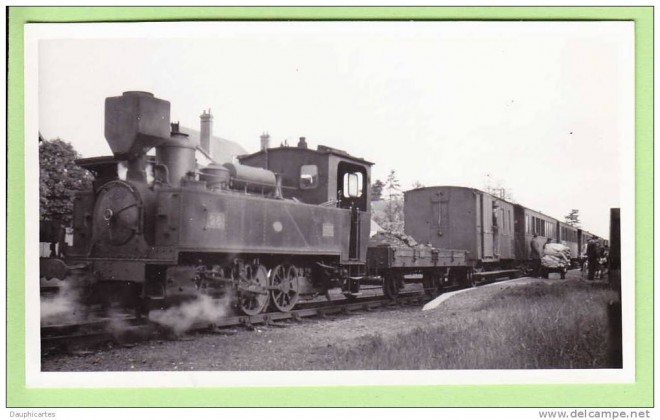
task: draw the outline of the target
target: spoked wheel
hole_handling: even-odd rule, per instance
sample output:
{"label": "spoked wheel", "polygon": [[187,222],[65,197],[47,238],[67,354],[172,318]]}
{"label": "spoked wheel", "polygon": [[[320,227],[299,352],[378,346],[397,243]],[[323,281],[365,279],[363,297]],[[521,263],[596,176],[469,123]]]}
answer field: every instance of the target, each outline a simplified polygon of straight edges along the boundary
{"label": "spoked wheel", "polygon": [[263,311],[267,306],[269,302],[270,296],[268,292],[268,276],[266,268],[261,264],[256,266],[248,266],[239,280],[238,307],[245,315],[256,315]]}
{"label": "spoked wheel", "polygon": [[397,274],[388,273],[384,276],[383,285],[383,289],[384,295],[390,299],[394,300],[399,295],[398,278]]}
{"label": "spoked wheel", "polygon": [[291,310],[299,300],[299,288],[298,269],[292,265],[278,265],[271,271],[270,278],[270,282],[272,298],[272,302],[276,309],[282,312],[287,312]]}

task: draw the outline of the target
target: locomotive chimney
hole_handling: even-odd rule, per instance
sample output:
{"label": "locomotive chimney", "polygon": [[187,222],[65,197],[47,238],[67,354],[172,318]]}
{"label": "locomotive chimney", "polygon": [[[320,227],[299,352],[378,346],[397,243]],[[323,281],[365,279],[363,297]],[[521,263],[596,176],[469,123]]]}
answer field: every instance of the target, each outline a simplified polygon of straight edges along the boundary
{"label": "locomotive chimney", "polygon": [[171,132],[169,138],[160,145],[156,147],[156,156],[158,164],[163,166],[167,169],[163,177],[165,182],[175,186],[181,185],[181,180],[190,174],[195,172],[196,166],[195,154],[198,144],[192,141],[187,134],[180,132],[179,122],[171,124]]}
{"label": "locomotive chimney", "polygon": [[208,111],[204,110],[202,115],[200,115],[200,144],[203,150],[205,150],[213,159],[213,155],[211,149],[212,125],[213,119],[210,108]]}
{"label": "locomotive chimney", "polygon": [[170,136],[170,102],[153,97],[153,93],[136,91],[128,91],[117,97],[108,97],[105,101],[105,137],[115,157],[119,160],[126,161],[128,169],[127,178],[138,181],[146,180],[145,168],[146,164],[146,154],[148,150],[165,142]]}
{"label": "locomotive chimney", "polygon": [[297,147],[303,149],[307,149],[308,147],[306,142],[306,138],[304,137],[300,137],[299,140]]}
{"label": "locomotive chimney", "polygon": [[263,151],[267,150],[270,146],[270,136],[268,133],[264,133],[260,136],[261,144],[261,150]]}

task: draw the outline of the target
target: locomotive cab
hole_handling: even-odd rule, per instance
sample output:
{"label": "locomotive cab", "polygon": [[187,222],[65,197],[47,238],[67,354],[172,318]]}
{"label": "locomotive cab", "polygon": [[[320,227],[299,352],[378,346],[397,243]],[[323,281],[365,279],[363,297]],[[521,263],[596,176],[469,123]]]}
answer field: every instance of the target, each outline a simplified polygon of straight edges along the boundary
{"label": "locomotive cab", "polygon": [[350,155],[345,151],[321,145],[315,150],[309,148],[303,136],[296,147],[283,146],[276,148],[265,148],[254,154],[239,156],[240,164],[261,168],[275,172],[281,177],[282,197],[308,204],[329,207],[337,207],[350,211],[349,242],[348,258],[342,258],[342,264],[364,264],[370,227],[370,172],[372,163]]}

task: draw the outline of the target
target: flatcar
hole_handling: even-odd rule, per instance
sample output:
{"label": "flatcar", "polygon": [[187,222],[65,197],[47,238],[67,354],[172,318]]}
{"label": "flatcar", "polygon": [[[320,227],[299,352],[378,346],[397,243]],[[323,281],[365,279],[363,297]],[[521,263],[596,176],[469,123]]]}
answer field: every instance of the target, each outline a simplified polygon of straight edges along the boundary
{"label": "flatcar", "polygon": [[[394,243],[371,241],[367,251],[367,260],[368,274],[372,277],[381,279],[385,296],[395,298],[406,283],[422,283],[424,290],[433,297],[441,293],[445,288],[453,286],[457,287],[471,285],[472,277],[472,270],[467,264],[468,252],[464,250],[442,249],[418,243],[410,243],[413,238],[407,237],[408,243]],[[386,236],[394,234],[377,234]]]}

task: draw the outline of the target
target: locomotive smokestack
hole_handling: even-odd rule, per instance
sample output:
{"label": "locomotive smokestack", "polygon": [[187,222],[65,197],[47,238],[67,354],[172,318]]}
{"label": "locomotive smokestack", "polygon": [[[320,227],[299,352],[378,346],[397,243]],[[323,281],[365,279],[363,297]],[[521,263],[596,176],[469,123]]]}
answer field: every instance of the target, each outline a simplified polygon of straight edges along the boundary
{"label": "locomotive smokestack", "polygon": [[264,133],[260,136],[261,144],[261,150],[264,151],[270,147],[270,136],[268,133]]}
{"label": "locomotive smokestack", "polygon": [[113,153],[116,158],[127,162],[128,169],[127,178],[142,181],[146,179],[145,171],[145,156],[148,150],[165,142],[170,136],[170,102],[153,97],[153,93],[136,91],[123,92],[122,96],[105,98],[105,137]]}
{"label": "locomotive smokestack", "polygon": [[209,108],[208,113],[205,109],[202,115],[200,115],[200,144],[203,149],[213,158],[211,147],[212,127],[213,117]]}

